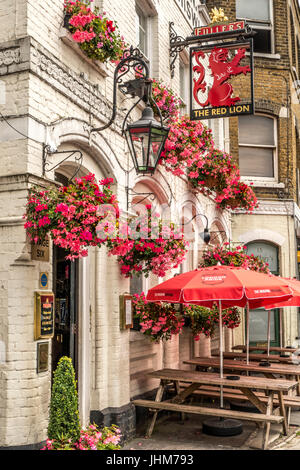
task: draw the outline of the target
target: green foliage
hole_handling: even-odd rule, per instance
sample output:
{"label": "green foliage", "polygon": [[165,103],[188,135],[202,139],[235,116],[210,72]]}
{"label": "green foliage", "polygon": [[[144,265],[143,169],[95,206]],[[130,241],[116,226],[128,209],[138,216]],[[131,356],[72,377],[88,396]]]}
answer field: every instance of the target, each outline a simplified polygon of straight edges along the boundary
{"label": "green foliage", "polygon": [[80,424],[78,406],[78,396],[76,388],[75,372],[70,358],[66,357],[62,357],[59,362],[56,370],[54,373],[54,377],[50,407],[50,415],[48,429],[48,438],[56,440],[71,440],[72,443],[79,439],[81,427]]}

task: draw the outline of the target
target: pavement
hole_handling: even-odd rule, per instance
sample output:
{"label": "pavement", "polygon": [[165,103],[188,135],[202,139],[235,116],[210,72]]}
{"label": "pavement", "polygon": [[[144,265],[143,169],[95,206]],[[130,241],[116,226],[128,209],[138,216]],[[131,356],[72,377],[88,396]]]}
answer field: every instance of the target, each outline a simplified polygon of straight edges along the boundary
{"label": "pavement", "polygon": [[[223,437],[206,435],[202,431],[202,423],[209,418],[195,415],[186,415],[186,420],[181,423],[179,414],[175,413],[170,413],[169,415],[157,420],[152,436],[148,439],[145,438],[145,434],[147,423],[139,427],[135,438],[125,444],[122,450],[143,450],[147,451],[152,450],[228,450],[260,450],[262,446],[263,429],[261,425],[259,427],[253,422],[243,421],[243,433],[237,436]],[[281,435],[282,426],[271,425],[269,450],[300,450],[300,436],[295,435],[300,431],[300,424],[290,425],[289,436],[283,436]],[[300,420],[300,416],[297,416],[295,421]]]}

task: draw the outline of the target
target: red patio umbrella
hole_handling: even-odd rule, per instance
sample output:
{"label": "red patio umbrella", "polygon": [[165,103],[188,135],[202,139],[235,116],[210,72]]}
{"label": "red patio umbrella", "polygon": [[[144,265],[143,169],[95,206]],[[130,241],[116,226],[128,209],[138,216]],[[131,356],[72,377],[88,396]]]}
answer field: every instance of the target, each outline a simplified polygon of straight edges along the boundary
{"label": "red patio umbrella", "polygon": [[300,307],[300,281],[294,278],[281,278],[286,281],[290,288],[292,292],[292,297],[289,299],[279,303],[274,303],[265,308],[269,310],[268,314],[269,316],[268,323],[268,353],[269,355],[270,340],[270,310],[277,308],[290,307]]}
{"label": "red patio umbrella", "polygon": [[[216,302],[219,307],[220,339],[220,375],[223,379],[223,348],[222,325],[222,309],[234,306],[246,307],[248,316],[249,310],[261,307],[266,307],[273,302],[279,302],[287,300],[292,297],[292,292],[287,281],[274,275],[261,273],[239,267],[235,267],[218,265],[213,267],[201,268],[177,276],[164,282],[149,290],[147,296],[147,301],[203,305],[211,308]],[[221,392],[221,407],[223,407],[223,397]],[[247,363],[249,358],[249,351],[247,354]]]}

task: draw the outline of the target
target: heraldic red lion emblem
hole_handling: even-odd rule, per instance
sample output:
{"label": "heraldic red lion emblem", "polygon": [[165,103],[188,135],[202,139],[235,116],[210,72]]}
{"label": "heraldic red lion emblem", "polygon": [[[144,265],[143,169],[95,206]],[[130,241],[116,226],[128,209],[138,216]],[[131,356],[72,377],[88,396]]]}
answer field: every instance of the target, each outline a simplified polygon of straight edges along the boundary
{"label": "heraldic red lion emblem", "polygon": [[245,56],[246,49],[242,48],[238,49],[238,52],[230,62],[228,61],[229,53],[228,49],[215,47],[212,51],[209,57],[209,67],[211,71],[211,75],[214,79],[213,83],[208,92],[207,101],[203,103],[200,102],[199,97],[199,92],[205,93],[207,90],[207,83],[204,81],[205,77],[205,69],[200,60],[205,58],[205,55],[203,51],[196,51],[192,54],[198,64],[193,67],[193,72],[199,74],[199,77],[193,79],[194,83],[193,95],[196,102],[202,107],[210,105],[214,107],[225,106],[233,106],[237,101],[241,101],[239,97],[232,97],[233,93],[233,88],[231,84],[226,83],[232,76],[236,76],[243,73],[245,75],[251,71],[250,66],[241,66],[239,65],[241,61]]}

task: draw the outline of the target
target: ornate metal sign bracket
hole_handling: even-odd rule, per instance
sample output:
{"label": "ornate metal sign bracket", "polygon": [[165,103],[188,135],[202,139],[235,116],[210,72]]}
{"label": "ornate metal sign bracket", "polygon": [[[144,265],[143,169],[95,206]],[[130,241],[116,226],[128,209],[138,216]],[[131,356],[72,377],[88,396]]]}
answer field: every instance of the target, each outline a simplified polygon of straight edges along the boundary
{"label": "ornate metal sign bracket", "polygon": [[[49,145],[44,145],[43,152],[43,177],[47,173],[52,171],[59,167],[62,163],[70,159],[74,156],[74,161],[77,165],[75,172],[71,178],[69,178],[69,181],[72,181],[79,172],[82,166],[83,160],[83,155],[81,151],[77,150],[53,151]],[[64,157],[55,165],[49,168],[50,164],[49,165],[48,159],[49,155],[63,155]]]}
{"label": "ornate metal sign bracket", "polygon": [[170,22],[169,25],[170,48],[170,65],[171,77],[174,78],[175,72],[175,63],[178,56],[187,46],[187,45],[184,38],[180,36],[178,36],[174,28],[174,22]]}

